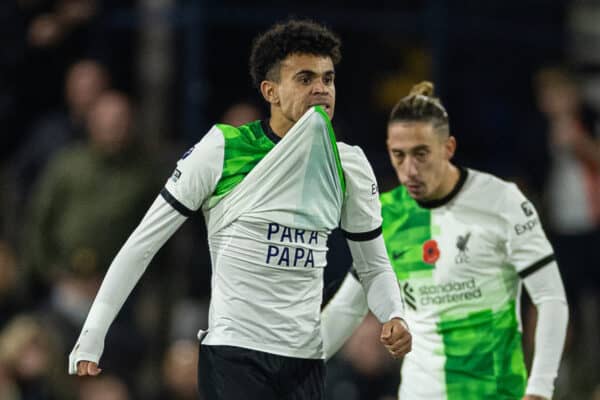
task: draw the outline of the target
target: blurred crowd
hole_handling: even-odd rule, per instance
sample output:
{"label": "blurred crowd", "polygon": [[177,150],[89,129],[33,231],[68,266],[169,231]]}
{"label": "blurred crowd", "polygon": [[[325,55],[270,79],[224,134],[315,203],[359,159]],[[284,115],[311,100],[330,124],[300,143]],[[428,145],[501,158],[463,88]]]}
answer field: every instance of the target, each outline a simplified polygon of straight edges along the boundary
{"label": "blurred crowd", "polygon": [[[100,366],[105,370],[100,377],[82,379],[67,375],[67,358],[111,260],[159,192],[186,145],[174,135],[157,145],[148,143],[141,129],[139,109],[132,77],[133,37],[106,29],[106,19],[114,9],[135,3],[88,0],[20,0],[0,3],[3,36],[8,39],[1,50],[0,122],[3,128],[0,144],[0,400],[56,400],[197,399],[196,374],[198,348],[195,333],[206,326],[210,281],[210,264],[202,216],[193,216],[156,257],[109,332]],[[596,251],[600,244],[600,116],[597,109],[587,103],[575,74],[562,67],[551,66],[532,73],[530,90],[536,100],[537,111],[519,138],[518,152],[505,162],[515,164],[520,176],[512,176],[539,207],[555,250],[568,293],[571,310],[569,336],[557,387],[556,399],[600,399],[600,254]],[[330,400],[390,400],[396,398],[399,366],[378,343],[379,323],[369,315],[340,353],[328,364],[327,389]],[[252,102],[236,102],[220,112],[219,122],[237,125],[264,117],[264,110]],[[327,276],[325,297],[330,297],[350,263],[347,252],[336,247]],[[524,322],[525,346],[531,358],[535,309],[525,301]],[[393,177],[383,175],[381,181],[393,186]],[[331,241],[343,242],[336,233]],[[343,125],[344,134],[352,128]]]}

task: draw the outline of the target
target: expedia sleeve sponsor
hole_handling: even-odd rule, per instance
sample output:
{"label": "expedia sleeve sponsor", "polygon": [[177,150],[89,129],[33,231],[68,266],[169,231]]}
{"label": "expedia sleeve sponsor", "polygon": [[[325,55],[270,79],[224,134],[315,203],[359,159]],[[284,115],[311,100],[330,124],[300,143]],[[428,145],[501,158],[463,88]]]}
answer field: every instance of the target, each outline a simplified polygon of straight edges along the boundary
{"label": "expedia sleeve sponsor", "polygon": [[530,217],[534,215],[535,213],[535,211],[533,205],[528,201],[523,201],[521,204],[521,208],[526,217]]}
{"label": "expedia sleeve sponsor", "polygon": [[534,206],[519,190],[514,184],[506,186],[505,201],[503,204],[504,209],[503,213],[506,217],[512,231],[509,235],[521,236],[538,230],[541,226],[539,218]]}
{"label": "expedia sleeve sponsor", "polygon": [[506,219],[506,237],[504,238],[506,245],[506,262],[514,267],[517,273],[522,271],[545,256],[553,253],[552,247],[549,242],[542,227],[542,223],[533,205],[518,189],[514,184],[506,185],[506,191],[502,205],[504,209],[502,213]]}
{"label": "expedia sleeve sponsor", "polygon": [[516,234],[518,235],[522,235],[529,232],[533,231],[536,226],[539,225],[539,220],[538,218],[534,218],[523,223],[518,223],[514,225],[514,229]]}

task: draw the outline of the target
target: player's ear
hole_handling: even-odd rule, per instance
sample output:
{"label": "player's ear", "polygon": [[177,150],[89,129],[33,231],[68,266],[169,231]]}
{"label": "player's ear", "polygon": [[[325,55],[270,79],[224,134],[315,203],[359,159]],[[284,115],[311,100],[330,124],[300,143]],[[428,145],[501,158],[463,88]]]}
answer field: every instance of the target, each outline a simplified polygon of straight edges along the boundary
{"label": "player's ear", "polygon": [[271,104],[279,104],[278,87],[277,83],[269,80],[265,80],[261,82],[260,87],[261,94],[262,94],[264,99]]}
{"label": "player's ear", "polygon": [[450,160],[454,155],[456,150],[457,144],[456,140],[454,136],[448,136],[447,140],[446,138],[445,148],[447,159]]}

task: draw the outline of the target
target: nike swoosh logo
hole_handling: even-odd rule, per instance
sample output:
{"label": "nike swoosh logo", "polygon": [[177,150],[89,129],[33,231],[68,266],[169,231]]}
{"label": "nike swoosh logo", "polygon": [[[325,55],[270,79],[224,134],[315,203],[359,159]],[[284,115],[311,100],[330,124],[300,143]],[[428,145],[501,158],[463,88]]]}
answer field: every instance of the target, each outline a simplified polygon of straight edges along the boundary
{"label": "nike swoosh logo", "polygon": [[408,252],[407,248],[406,250],[398,251],[394,251],[392,252],[392,256],[393,260],[396,260],[400,258],[406,253]]}

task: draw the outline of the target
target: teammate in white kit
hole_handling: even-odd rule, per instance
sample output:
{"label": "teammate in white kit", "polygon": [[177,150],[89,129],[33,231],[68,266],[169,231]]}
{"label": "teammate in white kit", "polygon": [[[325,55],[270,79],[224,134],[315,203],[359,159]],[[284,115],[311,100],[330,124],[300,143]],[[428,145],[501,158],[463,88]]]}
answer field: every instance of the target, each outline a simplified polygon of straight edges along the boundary
{"label": "teammate in white kit", "polygon": [[[392,164],[402,185],[382,195],[383,233],[388,253],[400,285],[407,310],[406,318],[414,336],[412,352],[404,358],[398,397],[402,400],[551,399],[563,348],[568,318],[568,309],[563,286],[552,248],[543,231],[536,210],[515,185],[485,173],[456,166],[450,161],[456,149],[456,139],[449,134],[448,116],[439,99],[433,97],[433,84],[423,81],[394,107],[389,120],[387,144]],[[364,293],[350,274],[324,311],[322,321],[326,357],[332,356],[367,313]],[[519,315],[519,296],[523,283],[538,310],[533,365],[528,380],[523,360]]]}
{"label": "teammate in white kit", "polygon": [[387,256],[381,233],[381,214],[376,182],[371,167],[360,149],[336,142],[330,122],[335,106],[334,64],[340,60],[339,39],[324,27],[308,21],[291,21],[274,26],[255,40],[250,61],[252,78],[270,107],[270,119],[240,126],[216,125],[178,162],[176,170],[140,224],[117,255],[109,269],[70,357],[70,374],[96,375],[106,333],[117,313],[155,253],[191,213],[201,209],[206,220],[212,265],[212,293],[207,331],[200,331],[199,385],[205,399],[322,399],[324,365],[320,325],[320,309],[328,234],[339,225],[345,231],[356,269],[368,298],[369,307],[383,324],[381,340],[395,356],[402,356],[411,349],[411,336],[402,320],[403,308],[400,293]]}

